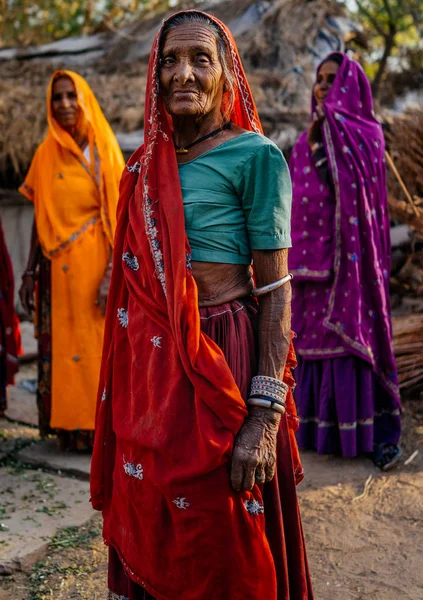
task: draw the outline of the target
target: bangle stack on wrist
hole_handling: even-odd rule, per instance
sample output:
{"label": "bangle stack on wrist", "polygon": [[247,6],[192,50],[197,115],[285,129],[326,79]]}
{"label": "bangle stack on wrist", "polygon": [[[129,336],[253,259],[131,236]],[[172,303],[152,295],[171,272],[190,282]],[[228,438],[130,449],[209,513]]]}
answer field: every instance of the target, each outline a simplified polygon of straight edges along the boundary
{"label": "bangle stack on wrist", "polygon": [[252,406],[256,406],[264,408],[269,408],[284,415],[286,408],[286,396],[289,390],[288,385],[277,379],[266,376],[259,375],[252,378],[251,390],[249,399],[247,401],[247,405]]}

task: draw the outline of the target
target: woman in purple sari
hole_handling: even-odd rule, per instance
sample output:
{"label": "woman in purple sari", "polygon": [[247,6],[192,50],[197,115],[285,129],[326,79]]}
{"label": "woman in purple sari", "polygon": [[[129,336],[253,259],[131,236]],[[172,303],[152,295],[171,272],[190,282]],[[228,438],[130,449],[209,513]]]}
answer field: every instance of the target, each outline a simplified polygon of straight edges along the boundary
{"label": "woman in purple sari", "polygon": [[297,335],[295,346],[298,356],[296,400],[301,422],[298,437],[300,446],[317,450],[321,454],[339,454],[348,457],[371,452],[376,465],[385,470],[393,466],[400,456],[400,400],[392,342],[389,297],[390,245],[383,135],[381,127],[374,115],[370,85],[360,65],[345,55],[333,53],[319,66],[313,92],[311,126],[300,137],[292,153],[290,167],[293,183],[293,247],[290,253],[290,269],[294,273],[293,328]]}

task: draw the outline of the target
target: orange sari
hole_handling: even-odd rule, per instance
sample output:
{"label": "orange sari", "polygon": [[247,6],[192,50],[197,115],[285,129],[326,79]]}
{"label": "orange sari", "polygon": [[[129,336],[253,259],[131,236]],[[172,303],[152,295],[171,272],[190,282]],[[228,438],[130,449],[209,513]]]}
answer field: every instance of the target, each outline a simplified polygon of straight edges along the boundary
{"label": "orange sari", "polygon": [[[96,302],[98,289],[108,264],[116,226],[116,211],[119,183],[124,163],[117,141],[92,91],[84,79],[71,71],[57,71],[51,78],[47,94],[48,134],[37,150],[26,178],[19,191],[34,204],[37,233],[43,254],[51,262],[51,325],[52,347],[51,412],[50,426],[55,429],[74,430],[78,429],[93,430],[97,389],[104,327],[104,319]],[[78,126],[87,130],[91,160],[87,161],[82,151],[71,136],[54,119],[51,107],[52,86],[55,79],[62,74],[68,76],[74,82],[81,111]]]}

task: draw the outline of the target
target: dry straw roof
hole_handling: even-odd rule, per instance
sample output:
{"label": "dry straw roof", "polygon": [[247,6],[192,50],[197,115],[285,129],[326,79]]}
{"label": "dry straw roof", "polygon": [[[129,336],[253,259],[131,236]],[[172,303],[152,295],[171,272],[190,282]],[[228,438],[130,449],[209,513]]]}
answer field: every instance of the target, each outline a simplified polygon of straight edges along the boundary
{"label": "dry straw roof", "polygon": [[[105,37],[103,55],[95,61],[78,56],[78,65],[72,56],[63,54],[53,58],[6,60],[0,61],[0,187],[16,184],[23,176],[37,147],[45,133],[45,91],[52,72],[58,68],[69,68],[77,71],[88,80],[114,130],[124,132],[130,132],[142,126],[146,67],[152,38],[163,15],[156,16],[138,23],[134,23],[122,31]],[[340,29],[333,20],[343,15],[339,5],[328,0],[316,0],[312,2],[289,0],[276,0],[272,3],[249,0],[231,0],[210,5],[210,11],[227,23],[235,34],[267,133],[277,138],[278,129],[291,128],[291,139],[303,126],[308,112],[310,89],[316,61],[322,54],[342,43]]]}

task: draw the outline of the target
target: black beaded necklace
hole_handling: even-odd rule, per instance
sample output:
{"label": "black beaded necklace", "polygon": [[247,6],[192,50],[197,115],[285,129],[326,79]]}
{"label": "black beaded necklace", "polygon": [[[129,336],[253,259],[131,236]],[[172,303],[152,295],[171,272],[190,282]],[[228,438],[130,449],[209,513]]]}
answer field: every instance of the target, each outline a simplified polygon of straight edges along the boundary
{"label": "black beaded necklace", "polygon": [[194,146],[210,138],[215,136],[221,132],[225,130],[230,129],[232,122],[228,121],[221,127],[209,133],[188,145],[184,147],[177,146],[174,142],[175,149],[177,154],[185,154]]}

